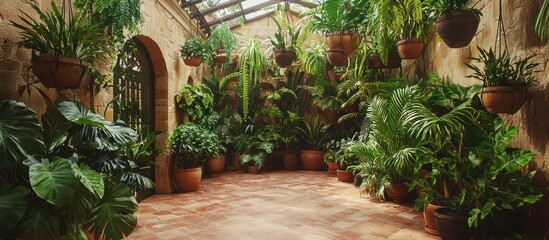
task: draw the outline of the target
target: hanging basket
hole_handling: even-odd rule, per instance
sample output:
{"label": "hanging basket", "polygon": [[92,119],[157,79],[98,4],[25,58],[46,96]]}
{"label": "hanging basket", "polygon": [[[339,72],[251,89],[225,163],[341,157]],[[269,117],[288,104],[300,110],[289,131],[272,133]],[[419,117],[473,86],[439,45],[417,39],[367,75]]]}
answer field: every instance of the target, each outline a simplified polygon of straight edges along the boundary
{"label": "hanging basket", "polygon": [[219,63],[225,63],[227,60],[227,56],[224,49],[220,48],[216,50],[216,53],[215,53],[213,58],[214,62]]}
{"label": "hanging basket", "polygon": [[348,62],[348,60],[347,55],[346,57],[343,49],[329,49],[326,51],[327,59],[330,65],[335,66],[347,66]]}
{"label": "hanging basket", "polygon": [[285,68],[291,65],[294,60],[295,60],[296,56],[296,52],[292,50],[288,49],[279,49],[274,51],[275,59],[276,63],[282,68]]}
{"label": "hanging basket", "polygon": [[337,32],[327,35],[326,36],[326,42],[328,46],[329,49],[343,49],[346,57],[350,55],[355,51],[355,47],[360,44],[359,43],[359,38],[354,36],[356,35],[355,34],[347,32],[342,33],[338,32]]}
{"label": "hanging basket", "polygon": [[200,57],[193,56],[191,57],[184,58],[184,63],[188,66],[195,67],[199,66],[202,62],[202,59],[201,61]]}
{"label": "hanging basket", "polygon": [[522,106],[525,102],[527,97],[527,90],[523,88],[512,87],[506,86],[499,86],[495,87],[483,87],[481,94],[481,99],[483,104],[489,113],[502,113],[513,114],[517,112]]}
{"label": "hanging basket", "polygon": [[472,12],[468,11],[458,11],[445,14],[437,18],[436,23],[436,31],[449,48],[461,48],[469,45],[477,31],[479,22]]}
{"label": "hanging basket", "polygon": [[400,68],[401,66],[402,59],[397,55],[391,55],[389,56],[387,64],[384,64],[380,56],[376,55],[373,55],[368,57],[367,62],[368,60],[368,68],[371,69],[387,69]]}
{"label": "hanging basket", "polygon": [[37,57],[33,57],[32,62],[32,71],[41,81],[44,86],[48,88],[76,89],[81,85],[82,80],[89,77],[88,70],[88,64],[78,59],[56,56],[39,56]]}
{"label": "hanging basket", "polygon": [[424,43],[422,39],[416,38],[412,38],[410,39],[405,39],[398,42],[397,45],[398,51],[402,59],[416,59],[420,56],[422,52],[424,47]]}

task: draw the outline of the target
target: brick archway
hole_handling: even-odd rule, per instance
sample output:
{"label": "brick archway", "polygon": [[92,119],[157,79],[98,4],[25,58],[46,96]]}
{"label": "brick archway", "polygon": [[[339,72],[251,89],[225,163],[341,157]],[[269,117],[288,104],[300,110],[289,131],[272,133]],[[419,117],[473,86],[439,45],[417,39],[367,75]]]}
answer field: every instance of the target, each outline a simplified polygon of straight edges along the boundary
{"label": "brick archway", "polygon": [[[168,125],[169,102],[168,97],[168,72],[165,59],[159,46],[152,38],[142,35],[138,35],[133,38],[143,44],[147,50],[151,59],[154,76],[154,86],[155,90],[154,94],[155,112],[155,130],[165,132],[169,131]],[[173,193],[173,183],[171,175],[171,170],[172,168],[168,154],[162,154],[156,158],[155,169],[155,189],[156,193]],[[161,134],[157,139],[157,145],[162,145],[166,140],[166,134]]]}

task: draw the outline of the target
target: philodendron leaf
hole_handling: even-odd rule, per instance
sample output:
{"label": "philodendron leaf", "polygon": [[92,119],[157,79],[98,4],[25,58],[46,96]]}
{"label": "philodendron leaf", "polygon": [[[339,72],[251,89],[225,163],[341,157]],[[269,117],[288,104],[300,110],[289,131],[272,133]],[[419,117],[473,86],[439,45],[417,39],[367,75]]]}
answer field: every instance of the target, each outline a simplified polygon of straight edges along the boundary
{"label": "philodendron leaf", "polygon": [[476,227],[477,225],[479,215],[481,212],[481,210],[477,208],[476,208],[474,209],[473,209],[469,212],[470,216],[468,219],[468,223],[469,227]]}
{"label": "philodendron leaf", "polygon": [[104,194],[104,188],[105,188],[103,179],[102,175],[97,172],[93,170],[86,164],[81,164],[79,167],[76,163],[72,163],[71,166],[75,176],[90,192],[95,195],[99,198],[102,198]]}
{"label": "philodendron leaf", "polygon": [[59,224],[58,213],[54,212],[52,206],[39,199],[38,199],[29,203],[29,208],[21,221],[17,225],[12,232],[17,235],[21,239],[57,239],[59,235]]}
{"label": "philodendron leaf", "polygon": [[2,185],[0,188],[0,236],[5,235],[21,220],[25,213],[28,205],[30,189],[24,186],[20,186]]}
{"label": "philodendron leaf", "polygon": [[95,208],[93,208],[89,219],[86,224],[86,228],[94,230],[94,238],[96,239],[114,240],[121,239],[130,234],[137,225],[137,218],[132,214],[137,211],[138,207],[137,202],[132,191],[123,183],[119,183],[115,185],[111,184],[107,184],[105,188],[105,192],[104,196]]}
{"label": "philodendron leaf", "polygon": [[51,161],[47,159],[41,160],[43,162],[32,165],[29,169],[30,182],[33,189],[36,194],[43,199],[52,204],[59,207],[68,203],[72,200],[78,186],[79,181],[75,177],[69,160],[57,157]]}
{"label": "philodendron leaf", "polygon": [[22,103],[14,101],[4,101],[0,103],[0,165],[11,165],[26,159],[26,155],[30,155],[42,151],[44,147],[41,132],[42,130],[38,122],[37,116],[35,112]]}

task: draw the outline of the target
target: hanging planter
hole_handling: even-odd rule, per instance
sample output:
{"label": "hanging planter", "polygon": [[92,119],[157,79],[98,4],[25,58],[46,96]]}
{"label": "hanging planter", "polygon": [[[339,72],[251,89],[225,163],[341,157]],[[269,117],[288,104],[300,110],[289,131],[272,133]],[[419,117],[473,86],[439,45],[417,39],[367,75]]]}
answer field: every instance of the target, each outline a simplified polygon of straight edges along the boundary
{"label": "hanging planter", "polygon": [[372,55],[368,57],[368,68],[371,69],[385,69],[400,68],[401,66],[402,59],[397,55],[391,55],[389,56],[387,64],[384,64],[380,56],[378,55]]}
{"label": "hanging planter", "polygon": [[195,67],[199,66],[202,62],[202,61],[200,57],[192,56],[193,57],[184,58],[184,63],[188,66]]}
{"label": "hanging planter", "polygon": [[226,52],[225,54],[225,50],[222,48],[218,48],[215,53],[213,58],[214,62],[219,63],[221,64],[226,62],[228,58]]}
{"label": "hanging planter", "polygon": [[524,88],[513,87],[507,86],[498,86],[494,87],[483,87],[481,94],[481,99],[483,104],[489,113],[503,113],[514,114],[522,107],[526,100],[528,91]]}
{"label": "hanging planter", "polygon": [[327,59],[330,65],[335,66],[347,66],[348,62],[348,60],[347,55],[346,57],[343,49],[329,49],[326,51]]}
{"label": "hanging planter", "polygon": [[54,88],[75,89],[79,87],[83,79],[89,78],[88,69],[88,64],[78,59],[55,56],[38,56],[32,58],[32,71],[41,81],[44,86],[48,88]]}
{"label": "hanging planter", "polygon": [[416,59],[420,56],[423,51],[424,46],[424,42],[422,39],[416,38],[411,38],[409,39],[405,39],[398,42],[397,45],[398,51],[402,59]]}
{"label": "hanging planter", "polygon": [[295,59],[296,57],[296,53],[295,51],[288,48],[284,49],[278,49],[274,51],[275,59],[276,63],[282,68],[286,68],[286,67],[290,66]]}
{"label": "hanging planter", "polygon": [[456,11],[454,12],[446,13],[437,18],[436,23],[436,31],[448,47],[453,48],[461,48],[469,45],[477,31],[479,23],[479,21],[475,15],[470,11]]}
{"label": "hanging planter", "polygon": [[355,51],[355,47],[358,45],[359,39],[358,37],[355,37],[355,34],[347,32],[342,33],[338,32],[337,32],[327,35],[326,36],[326,42],[329,49],[343,49],[346,57],[350,55]]}

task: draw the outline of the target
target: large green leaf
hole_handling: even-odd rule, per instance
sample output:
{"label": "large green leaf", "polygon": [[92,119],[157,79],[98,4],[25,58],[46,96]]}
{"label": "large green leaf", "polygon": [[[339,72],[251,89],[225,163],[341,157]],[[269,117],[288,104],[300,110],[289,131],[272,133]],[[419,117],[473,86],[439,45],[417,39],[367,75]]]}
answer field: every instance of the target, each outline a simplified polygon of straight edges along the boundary
{"label": "large green leaf", "polygon": [[54,207],[41,200],[37,199],[36,201],[32,201],[24,217],[17,225],[12,232],[20,239],[57,239],[59,235],[59,224],[58,213],[54,211]]}
{"label": "large green leaf", "polygon": [[138,207],[137,202],[132,192],[128,187],[121,183],[115,185],[111,184],[107,184],[105,190],[105,194],[103,198],[90,214],[91,218],[87,221],[86,226],[94,231],[94,236],[96,240],[101,237],[106,240],[117,239],[121,239],[125,236],[129,235],[137,225],[137,218],[132,214],[137,211]]}
{"label": "large green leaf", "polygon": [[41,134],[41,129],[35,112],[22,103],[14,101],[3,101],[0,105],[0,165],[12,165],[17,162],[25,160],[27,154],[33,154],[42,151],[43,147],[43,142]]}
{"label": "large green leaf", "polygon": [[71,201],[78,187],[78,179],[75,178],[73,170],[69,161],[69,160],[57,157],[52,160],[45,159],[40,163],[35,164],[30,167],[29,172],[30,182],[33,189],[38,196],[50,203],[58,207],[65,205]]}
{"label": "large green leaf", "polygon": [[66,139],[65,134],[67,131],[73,124],[72,122],[67,120],[59,111],[55,105],[49,105],[46,112],[42,117],[42,121],[44,141],[46,148],[51,151],[59,145]]}
{"label": "large green leaf", "polygon": [[30,189],[24,186],[16,186],[4,185],[0,187],[0,235],[6,235],[21,219],[24,215],[30,198],[29,197]]}
{"label": "large green leaf", "polygon": [[93,170],[86,164],[82,164],[79,166],[74,162],[71,166],[75,177],[80,180],[80,181],[90,192],[95,195],[99,198],[102,198],[104,194],[104,183],[102,175],[97,172]]}
{"label": "large green leaf", "polygon": [[102,122],[102,118],[98,115],[91,112],[82,105],[80,103],[68,101],[65,101],[58,104],[58,109],[61,114],[68,120],[76,124],[81,125],[85,125],[99,127],[104,127]]}

